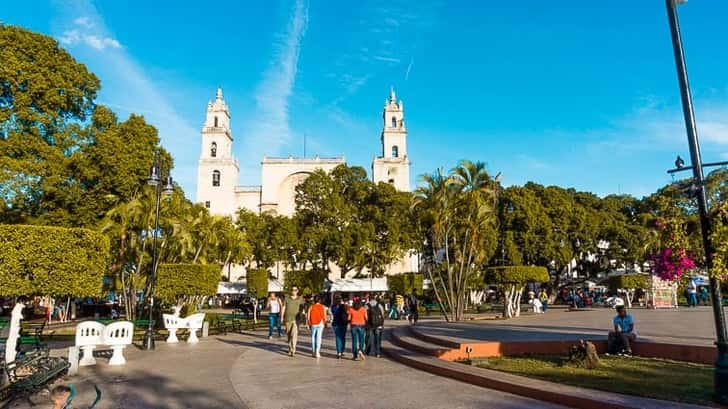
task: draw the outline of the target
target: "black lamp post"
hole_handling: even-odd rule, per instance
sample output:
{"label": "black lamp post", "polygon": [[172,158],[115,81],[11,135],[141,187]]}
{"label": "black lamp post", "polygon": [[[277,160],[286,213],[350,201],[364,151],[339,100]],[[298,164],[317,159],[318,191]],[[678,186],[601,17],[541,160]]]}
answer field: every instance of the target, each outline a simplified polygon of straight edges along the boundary
{"label": "black lamp post", "polygon": [[[152,257],[153,261],[152,274],[149,285],[149,307],[148,324],[144,340],[144,350],[155,350],[154,335],[153,309],[154,307],[154,293],[156,281],[158,264],[157,242],[157,238],[159,234],[159,225],[160,203],[162,195],[171,195],[174,189],[172,177],[168,175],[164,179],[161,175],[161,167],[159,163],[155,162],[151,169],[149,178],[147,179],[147,183],[155,188],[155,224],[153,232],[153,238]],[[160,183],[165,180],[164,186]]]}
{"label": "black lamp post", "polygon": [[684,170],[692,169],[700,217],[703,244],[705,255],[705,266],[709,273],[713,313],[716,327],[718,355],[715,366],[714,386],[715,400],[721,403],[728,403],[728,340],[719,281],[711,275],[713,247],[710,236],[711,229],[703,170],[704,166],[717,165],[702,163],[687,71],[682,44],[676,5],[683,3],[687,0],[666,0],[666,4],[679,83],[690,154],[691,166],[685,168],[683,159],[679,157],[675,162],[676,168],[667,172],[672,173]]}

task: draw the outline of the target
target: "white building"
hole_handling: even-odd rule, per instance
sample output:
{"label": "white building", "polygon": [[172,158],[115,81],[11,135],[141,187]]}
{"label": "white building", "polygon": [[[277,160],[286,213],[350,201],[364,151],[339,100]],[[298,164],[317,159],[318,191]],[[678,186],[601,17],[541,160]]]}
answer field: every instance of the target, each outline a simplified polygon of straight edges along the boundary
{"label": "white building", "polygon": [[[222,90],[218,88],[215,101],[208,103],[206,117],[201,134],[201,151],[198,163],[197,202],[202,203],[214,214],[234,216],[241,207],[255,212],[272,212],[280,215],[291,216],[295,211],[295,187],[306,179],[313,171],[320,169],[331,171],[338,165],[346,163],[344,157],[326,158],[315,157],[311,158],[274,158],[264,157],[261,162],[261,186],[238,186],[239,164],[232,154],[233,135],[230,126],[230,112],[223,98]],[[409,191],[409,161],[407,153],[407,133],[404,120],[403,102],[396,100],[395,91],[391,90],[389,99],[385,100],[383,112],[383,127],[381,135],[381,156],[373,158],[372,166],[372,176],[375,183],[383,181],[393,184],[399,191]],[[416,256],[410,256],[392,266],[388,272],[418,271]]]}
{"label": "white building", "polygon": [[[328,158],[321,158],[317,156],[313,158],[275,158],[263,157],[261,164],[261,186],[238,186],[239,164],[232,154],[233,137],[230,127],[230,115],[229,110],[223,98],[222,90],[218,88],[215,101],[208,103],[206,118],[201,133],[202,147],[198,164],[197,193],[197,202],[202,203],[214,214],[234,216],[238,209],[243,208],[256,212],[273,212],[280,215],[291,216],[295,211],[295,187],[306,179],[314,171],[318,169],[330,171],[340,164],[346,163],[344,157]],[[403,102],[397,100],[393,89],[385,103],[383,113],[383,128],[381,136],[382,155],[373,159],[372,166],[373,182],[391,182],[398,190],[409,191],[409,168],[410,164],[407,153],[407,133],[404,121]]]}

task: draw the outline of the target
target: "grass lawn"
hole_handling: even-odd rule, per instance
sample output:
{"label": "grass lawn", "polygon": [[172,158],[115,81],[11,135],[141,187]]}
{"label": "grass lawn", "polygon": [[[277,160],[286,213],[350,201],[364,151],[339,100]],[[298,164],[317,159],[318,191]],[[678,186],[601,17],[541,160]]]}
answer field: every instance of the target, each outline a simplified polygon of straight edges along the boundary
{"label": "grass lawn", "polygon": [[526,357],[502,357],[492,358],[476,363],[479,367],[521,375],[569,385],[632,395],[697,404],[708,404],[712,402],[713,382],[713,366],[650,358],[606,356],[600,357],[600,366],[593,370],[577,367],[565,358],[552,356],[528,356]]}

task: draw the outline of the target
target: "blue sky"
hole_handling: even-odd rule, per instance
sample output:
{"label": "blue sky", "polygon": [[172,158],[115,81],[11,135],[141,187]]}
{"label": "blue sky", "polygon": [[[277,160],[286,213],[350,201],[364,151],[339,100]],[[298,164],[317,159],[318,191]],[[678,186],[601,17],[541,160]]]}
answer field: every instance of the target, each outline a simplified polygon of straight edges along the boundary
{"label": "blue sky", "polygon": [[[485,161],[492,173],[503,172],[505,185],[533,182],[568,186],[602,195],[612,193],[648,194],[671,180],[665,173],[678,153],[688,158],[664,1],[601,2],[577,0],[549,1],[379,1],[353,2],[296,0],[251,2],[109,1],[4,1],[0,20],[54,36],[103,80],[99,101],[110,106],[124,119],[130,112],[141,113],[159,129],[163,144],[176,157],[175,177],[194,200],[197,158],[206,105],[220,84],[231,111],[236,154],[241,164],[240,184],[259,184],[261,156],[302,155],[304,133],[307,137],[309,155],[345,155],[348,163],[369,169],[373,155],[380,154],[381,109],[392,85],[405,103],[412,180],[439,167],[451,168],[462,158]],[[679,10],[704,160],[728,160],[728,2],[717,0],[692,0]]]}

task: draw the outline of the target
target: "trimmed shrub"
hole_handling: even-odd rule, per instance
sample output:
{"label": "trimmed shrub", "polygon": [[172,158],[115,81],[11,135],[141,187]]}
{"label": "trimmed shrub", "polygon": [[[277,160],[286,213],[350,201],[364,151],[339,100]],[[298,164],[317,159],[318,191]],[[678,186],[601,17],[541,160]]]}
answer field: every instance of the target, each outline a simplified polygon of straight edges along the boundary
{"label": "trimmed shrub", "polygon": [[524,285],[529,282],[548,282],[550,278],[548,271],[545,267],[537,266],[501,266],[497,267],[490,267],[485,270],[484,275],[485,282],[501,285],[508,284]]}
{"label": "trimmed shrub", "polygon": [[299,289],[299,293],[303,295],[315,295],[323,292],[324,282],[327,275],[325,271],[321,270],[293,270],[285,272],[284,287],[287,294],[293,286],[297,286]]}
{"label": "trimmed shrub", "polygon": [[249,295],[254,296],[258,298],[262,298],[266,296],[268,292],[268,271],[265,269],[248,269],[246,273],[246,282],[247,290]]}
{"label": "trimmed shrub", "polygon": [[504,290],[504,317],[508,318],[520,315],[521,298],[525,284],[529,282],[548,282],[550,278],[548,271],[545,267],[535,266],[501,266],[499,267],[489,267],[484,272],[484,279],[486,283],[492,283],[501,286]]}
{"label": "trimmed shrub", "polygon": [[395,275],[387,276],[388,287],[390,292],[394,292],[396,294],[410,294],[414,288],[418,294],[422,294],[423,284],[423,275],[418,273],[409,272]]}
{"label": "trimmed shrub", "polygon": [[108,270],[110,259],[110,247],[108,238],[102,234],[89,229],[23,225],[0,225],[0,296],[41,295],[58,296],[101,296],[104,275]]}
{"label": "trimmed shrub", "polygon": [[166,304],[177,304],[181,302],[186,302],[193,297],[198,297],[212,296],[216,294],[218,282],[220,275],[221,266],[214,264],[160,264],[157,273],[157,283],[155,291],[156,297]]}
{"label": "trimmed shrub", "polygon": [[608,283],[610,290],[615,291],[618,289],[647,289],[647,275],[641,274],[629,274],[627,275],[610,276],[608,279]]}

